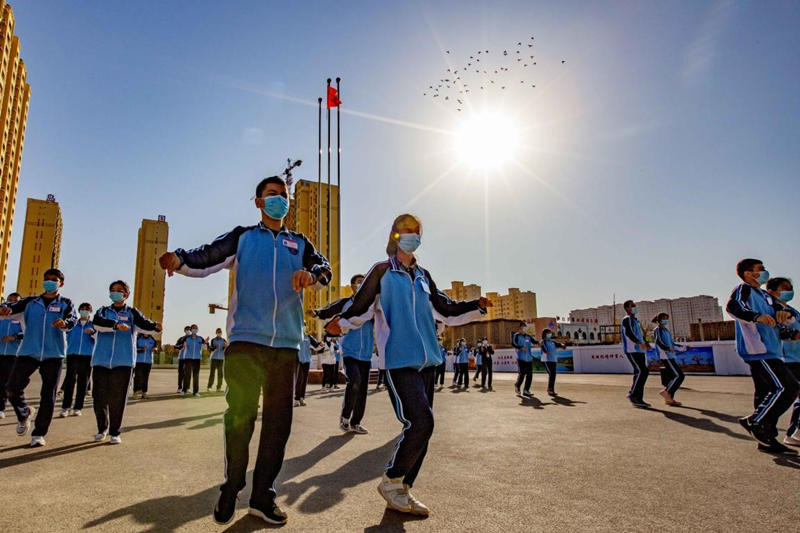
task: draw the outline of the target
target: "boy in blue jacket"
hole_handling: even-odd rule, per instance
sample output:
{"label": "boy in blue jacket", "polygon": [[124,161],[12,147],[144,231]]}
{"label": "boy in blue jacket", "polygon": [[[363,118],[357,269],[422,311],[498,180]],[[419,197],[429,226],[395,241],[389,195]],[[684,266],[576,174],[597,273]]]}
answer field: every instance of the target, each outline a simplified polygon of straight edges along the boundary
{"label": "boy in blue jacket", "polygon": [[224,374],[223,370],[224,362],[224,353],[228,343],[223,337],[221,328],[216,328],[215,337],[209,341],[209,348],[211,351],[209,379],[207,385],[207,391],[210,391],[214,382],[215,373],[217,377],[216,392],[220,392],[223,382]]}
{"label": "boy in blue jacket", "polygon": [[30,382],[30,376],[38,369],[42,380],[42,384],[39,408],[32,434],[31,447],[45,446],[45,438],[52,420],[57,389],[66,349],[65,332],[74,326],[76,318],[72,302],[58,293],[64,282],[64,275],[59,269],[48,269],[43,276],[43,291],[41,295],[24,298],[10,305],[0,308],[0,316],[10,317],[22,321],[26,333],[20,345],[15,364],[6,384],[7,394],[16,414],[18,421],[16,431],[19,436],[25,436],[30,428],[32,418],[36,410],[25,402],[24,390]]}
{"label": "boy in blue jacket", "polygon": [[98,309],[93,320],[97,335],[92,361],[93,371],[93,383],[92,396],[98,431],[94,438],[95,442],[101,442],[109,434],[111,444],[121,444],[120,432],[132,373],[136,363],[135,331],[161,331],[161,325],[148,319],[136,308],[126,305],[125,301],[131,293],[128,284],[120,279],[111,283],[109,287],[109,297],[112,304]]}
{"label": "boy in blue jacket", "polygon": [[512,334],[512,346],[515,348],[518,362],[518,377],[515,384],[515,392],[518,396],[524,380],[524,387],[522,390],[522,396],[528,398],[533,396],[530,390],[532,383],[533,357],[532,348],[537,342],[534,337],[527,332],[527,324],[521,321],[518,327],[518,331]]}
{"label": "boy in blue jacket", "polygon": [[79,318],[74,326],[67,334],[66,375],[61,387],[64,392],[61,409],[59,416],[64,417],[69,416],[70,412],[74,416],[81,416],[91,372],[91,357],[94,347],[95,331],[91,319],[92,306],[87,301],[79,305]]}
{"label": "boy in blue jacket", "polygon": [[139,394],[141,399],[146,399],[149,385],[149,378],[153,362],[153,353],[156,347],[157,343],[154,337],[147,333],[139,333],[136,338],[136,365],[134,369],[133,394],[134,399]]}
{"label": "boy in blue jacket", "polygon": [[184,361],[184,384],[183,394],[188,394],[190,383],[192,386],[192,392],[194,397],[199,397],[199,375],[202,357],[202,350],[205,343],[205,339],[198,335],[199,329],[196,324],[192,324],[188,336],[184,337],[183,345]]}
{"label": "boy in blue jacket", "polygon": [[188,386],[184,384],[185,370],[185,339],[191,335],[191,324],[184,327],[184,335],[177,340],[174,346],[178,351],[178,394],[183,395]]}
{"label": "boy in blue jacket", "polygon": [[[4,419],[5,415],[6,399],[7,401],[5,386],[15,362],[18,348],[21,340],[24,336],[20,320],[13,320],[9,318],[5,318],[0,321],[0,419]],[[20,294],[15,292],[8,295],[3,305],[9,305],[17,302],[20,298]]]}
{"label": "boy in blue jacket", "polygon": [[306,333],[300,347],[298,354],[298,367],[295,384],[295,398],[294,407],[305,406],[305,395],[307,386],[307,382],[310,366],[312,353],[319,353],[325,349],[324,345],[311,335]]}
{"label": "boy in blue jacket", "polygon": [[799,333],[781,325],[791,320],[791,314],[784,309],[782,304],[761,288],[770,277],[761,260],[748,258],[740,260],[736,268],[737,275],[743,282],[734,289],[726,306],[726,310],[736,321],[737,351],[750,368],[755,388],[754,401],[757,407],[751,415],[740,419],[741,426],[759,443],[759,450],[774,453],[796,453],[777,441],[777,420],[796,400],[800,386],[782,359],[782,339],[796,339]]}
{"label": "boy in blue jacket", "polygon": [[627,396],[632,405],[638,408],[649,408],[650,404],[643,400],[645,386],[649,373],[646,358],[646,353],[651,347],[645,339],[643,329],[637,317],[638,309],[632,300],[626,300],[623,305],[626,314],[621,323],[621,335],[623,351],[631,364],[633,371],[633,378],[632,385]]}
{"label": "boy in blue jacket", "polygon": [[226,267],[236,272],[235,285],[228,314],[228,345],[224,366],[227,385],[226,399],[228,408],[224,416],[226,475],[214,513],[215,521],[223,525],[233,519],[238,494],[245,486],[249,446],[258,412],[259,393],[263,390],[263,413],[259,448],[254,471],[249,513],[273,524],[286,523],[286,515],[276,504],[274,482],[280,470],[291,427],[294,377],[304,328],[303,289],[315,285],[321,286],[329,284],[331,272],[327,261],[303,235],[286,229],[282,222],[289,210],[288,189],[285,181],[276,175],[261,181],[256,188],[255,204],[262,218],[258,224],[246,227],[239,226],[208,244],[192,250],[177,249],[162,256],[159,263],[171,275],[175,272],[192,277],[205,277]]}
{"label": "boy in blue jacket", "polygon": [[[365,413],[374,339],[373,330],[374,322],[370,319],[360,327],[350,331],[342,337],[340,344],[344,368],[347,381],[339,425],[341,430],[358,434],[365,434],[369,432],[360,423]],[[328,320],[341,313],[352,305],[353,297],[340,299],[315,313],[320,319]],[[354,297],[364,280],[364,274],[357,274],[351,277],[350,283]],[[336,378],[334,384],[336,389]]]}

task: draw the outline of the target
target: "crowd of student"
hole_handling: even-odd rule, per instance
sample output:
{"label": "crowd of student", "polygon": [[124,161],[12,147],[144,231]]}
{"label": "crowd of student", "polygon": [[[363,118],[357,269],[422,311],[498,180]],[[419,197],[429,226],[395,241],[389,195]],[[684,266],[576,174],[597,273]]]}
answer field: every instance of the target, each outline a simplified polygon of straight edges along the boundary
{"label": "crowd of student", "polygon": [[[211,351],[211,370],[207,390],[220,390],[224,372],[227,408],[223,418],[225,475],[212,516],[218,524],[232,521],[239,493],[244,488],[252,438],[261,394],[263,410],[258,451],[252,478],[249,513],[275,524],[286,523],[287,515],[276,503],[275,480],[281,469],[295,407],[304,406],[311,357],[317,353],[323,370],[322,391],[337,389],[340,363],[347,378],[338,427],[357,434],[368,434],[363,424],[374,346],[378,349],[379,387],[383,381],[402,429],[377,489],[390,509],[425,516],[431,511],[411,493],[427,453],[434,426],[434,387],[443,385],[447,353],[439,339],[440,325],[458,326],[479,319],[493,303],[485,298],[456,303],[438,289],[430,273],[416,262],[415,252],[421,244],[422,224],[416,216],[405,214],[393,220],[384,259],[350,280],[354,295],[314,311],[326,323],[322,342],[304,331],[303,289],[328,285],[332,275],[328,262],[302,234],[287,230],[282,222],[289,209],[287,185],[276,175],[258,183],[254,202],[260,213],[259,224],[238,227],[197,249],[169,251],[158,260],[167,273],[201,278],[225,268],[236,269],[235,284],[228,316],[228,340],[217,330],[215,339],[202,339],[195,324],[187,326],[175,346],[179,349],[178,393],[199,395],[199,369],[204,345]],[[135,336],[135,331],[158,331],[162,328],[125,303],[130,291],[126,283],[117,280],[109,285],[111,304],[100,308],[90,321],[91,305],[81,304],[77,320],[70,301],[59,294],[65,278],[57,269],[45,273],[43,295],[22,299],[11,295],[0,313],[9,320],[0,322],[0,353],[15,357],[0,356],[0,375],[18,419],[17,434],[26,435],[36,410],[25,402],[24,391],[33,372],[39,370],[44,385],[31,445],[42,445],[53,413],[57,381],[66,354],[67,368],[62,413],[80,414],[90,371],[93,376],[92,389],[98,431],[94,440],[118,442],[128,389],[134,367],[134,392],[145,398],[154,342],[148,335]],[[755,387],[755,411],[741,423],[765,451],[784,453],[787,448],[776,441],[776,421],[798,396],[800,314],[788,305],[793,293],[788,278],[770,278],[759,260],[743,260],[736,269],[744,283],[735,290],[726,308],[737,320],[737,348],[751,368]],[[511,339],[519,369],[514,391],[524,398],[532,396],[533,346],[540,345],[540,358],[548,374],[547,394],[555,395],[558,344],[547,329],[538,342],[522,323]],[[648,374],[646,352],[650,349],[632,301],[627,301],[622,326],[623,348],[635,372],[628,398],[635,407],[649,407],[642,396]],[[674,397],[684,378],[674,356],[683,347],[672,341],[667,313],[657,315],[653,335],[662,366],[662,395],[666,404],[680,405]],[[453,349],[454,386],[468,389],[470,352],[476,357],[477,371],[471,379],[492,391],[493,347],[483,338],[472,348],[461,338]],[[796,402],[787,444],[800,444],[798,425],[800,402]]]}

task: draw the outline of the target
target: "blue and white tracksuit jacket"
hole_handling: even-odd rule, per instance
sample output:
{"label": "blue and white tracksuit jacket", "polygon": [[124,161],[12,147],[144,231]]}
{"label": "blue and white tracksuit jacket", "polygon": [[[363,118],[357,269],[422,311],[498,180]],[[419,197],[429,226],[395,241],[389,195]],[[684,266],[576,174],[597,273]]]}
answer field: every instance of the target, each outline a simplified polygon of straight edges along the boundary
{"label": "blue and white tracksuit jacket", "polygon": [[469,363],[469,348],[465,345],[460,345],[457,350],[457,363],[460,364]]}
{"label": "blue and white tracksuit jacket", "polygon": [[[156,331],[156,323],[144,317],[138,309],[127,305],[118,307],[110,305],[101,307],[95,314],[93,321],[97,334],[96,340],[91,362],[92,366],[101,366],[110,369],[120,367],[134,367],[137,359],[136,353],[135,338],[137,331]],[[126,332],[115,328],[119,325],[125,325],[130,328]]]}
{"label": "blue and white tracksuit jacket", "polygon": [[202,349],[205,344],[205,339],[197,335],[190,335],[184,338],[184,360],[202,360]]}
{"label": "blue and white tracksuit jacket", "polygon": [[[371,361],[374,345],[374,320],[369,320],[360,327],[348,331],[342,338],[340,344],[342,357],[349,357],[361,361]],[[323,320],[328,320],[340,314],[352,306],[353,297],[339,299],[322,309],[315,312],[316,316]]]}
{"label": "blue and white tracksuit jacket", "polygon": [[295,271],[306,270],[316,277],[318,287],[329,284],[331,271],[327,261],[302,234],[282,229],[275,233],[261,222],[255,226],[237,227],[208,244],[192,250],[177,249],[175,252],[182,262],[177,272],[192,277],[205,277],[226,267],[235,272],[235,286],[229,308],[227,326],[229,342],[248,342],[276,348],[288,348],[298,350],[302,341],[304,328],[303,291],[295,292],[292,287],[292,277]]}
{"label": "blue and white tracksuit jacket", "polygon": [[532,348],[537,342],[530,334],[516,332],[512,334],[512,345],[516,351],[518,361],[529,362],[533,362],[533,357]]}
{"label": "blue and white tracksuit jacket", "polygon": [[661,360],[674,359],[676,348],[682,348],[681,345],[674,343],[670,331],[665,326],[659,326],[655,328],[653,334],[657,352]]}
{"label": "blue and white tracksuit jacket", "polygon": [[0,341],[0,356],[16,356],[21,340],[24,336],[21,321],[14,319],[7,319],[0,320],[0,338],[8,336],[13,336],[15,339],[7,342]]}
{"label": "blue and white tracksuit jacket", "polygon": [[[94,326],[91,320],[82,321],[78,320],[74,327],[67,333],[67,355],[91,356],[93,352],[95,341],[95,337]],[[89,334],[87,330],[93,331]]]}
{"label": "blue and white tracksuit jacket", "polygon": [[780,325],[773,327],[757,322],[758,317],[765,314],[770,316],[774,319],[777,311],[782,310],[783,306],[764,290],[743,283],[734,289],[726,305],[726,310],[735,320],[737,351],[744,361],[752,361],[781,358],[783,351],[781,339],[790,339],[794,334],[792,330]]}
{"label": "blue and white tracksuit jacket", "polygon": [[178,361],[185,359],[185,340],[191,334],[186,334],[179,338],[176,342],[174,346],[178,351]]}
{"label": "blue and white tracksuit jacket", "polygon": [[454,302],[437,288],[428,271],[421,267],[416,262],[407,270],[396,257],[392,256],[388,260],[377,263],[372,267],[354,298],[351,306],[340,315],[339,324],[345,332],[362,326],[368,321],[374,319],[376,342],[379,354],[379,367],[389,370],[403,368],[423,369],[441,364],[443,360],[438,342],[436,320],[451,326],[465,324],[478,319],[487,311],[480,309],[478,300],[467,302]]}
{"label": "blue and white tracksuit jacket", "polygon": [[[6,305],[12,309],[12,314],[8,317],[12,320],[21,320],[24,333],[24,337],[17,352],[17,356],[28,356],[40,361],[45,359],[64,358],[66,350],[66,332],[75,325],[76,317],[72,302],[68,298],[58,295],[46,305],[42,296],[35,296],[24,298],[15,303]],[[55,328],[51,324],[61,318],[66,324],[64,328]]]}
{"label": "blue and white tracksuit jacket", "polygon": [[155,339],[149,336],[139,335],[138,334],[136,344],[136,364],[153,364],[153,353],[156,343]]}
{"label": "blue and white tracksuit jacket", "polygon": [[550,339],[545,339],[541,341],[541,362],[557,362],[558,360],[557,350],[561,345]]}
{"label": "blue and white tracksuit jacket", "polygon": [[[786,363],[800,363],[800,340],[786,339],[782,341],[783,358]],[[793,331],[800,331],[800,312],[796,309],[786,304],[782,304],[784,309],[792,314],[792,317],[786,327],[787,328]]]}
{"label": "blue and white tracksuit jacket", "polygon": [[298,363],[311,363],[311,358],[312,350],[316,353],[324,349],[324,345],[318,341],[312,335],[305,334],[298,353]]}
{"label": "blue and white tracksuit jacket", "polygon": [[621,334],[623,353],[628,354],[638,353],[640,354],[644,353],[638,345],[646,343],[641,325],[638,319],[632,315],[627,315],[622,319],[621,326]]}
{"label": "blue and white tracksuit jacket", "polygon": [[209,343],[209,349],[212,351],[211,356],[211,360],[224,360],[224,351],[227,346],[227,342],[224,338],[220,338],[214,337]]}

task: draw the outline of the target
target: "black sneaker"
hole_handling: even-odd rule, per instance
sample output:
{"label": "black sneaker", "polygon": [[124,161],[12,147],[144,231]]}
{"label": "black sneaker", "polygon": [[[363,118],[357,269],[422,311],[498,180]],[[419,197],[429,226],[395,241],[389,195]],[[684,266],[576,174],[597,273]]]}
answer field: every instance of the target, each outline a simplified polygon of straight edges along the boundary
{"label": "black sneaker", "polygon": [[797,455],[797,451],[782,444],[778,440],[774,440],[770,445],[758,444],[758,450],[767,453],[778,454],[793,455]]}
{"label": "black sneaker", "polygon": [[218,501],[213,511],[214,520],[217,524],[224,525],[229,523],[232,521],[238,499],[238,494],[232,494],[221,490]]}
{"label": "black sneaker", "polygon": [[633,398],[629,400],[633,406],[639,408],[650,408],[651,404],[648,403],[643,400],[639,399],[633,399]]}
{"label": "black sneaker", "polygon": [[751,437],[759,443],[767,447],[773,447],[774,444],[780,444],[772,434],[771,430],[761,424],[752,422],[748,419],[746,419],[749,426],[749,432]]}
{"label": "black sneaker", "polygon": [[249,514],[260,518],[268,523],[278,525],[287,523],[287,516],[274,501],[269,501],[262,504],[251,501],[249,508]]}

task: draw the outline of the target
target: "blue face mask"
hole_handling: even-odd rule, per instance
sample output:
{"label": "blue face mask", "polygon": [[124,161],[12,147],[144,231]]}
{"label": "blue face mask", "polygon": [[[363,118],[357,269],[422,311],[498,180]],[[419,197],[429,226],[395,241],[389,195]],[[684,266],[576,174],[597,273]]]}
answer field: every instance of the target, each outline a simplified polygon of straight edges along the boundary
{"label": "blue face mask", "polygon": [[765,270],[761,270],[763,271],[758,272],[758,276],[756,279],[757,283],[761,284],[765,284],[769,279],[770,275],[769,271]]}
{"label": "blue face mask", "polygon": [[197,335],[198,331],[197,329],[192,329],[191,332],[193,335]]}
{"label": "blue face mask", "polygon": [[43,283],[43,288],[45,293],[52,293],[57,291],[59,287],[59,282],[57,281],[49,280],[45,280]]}
{"label": "blue face mask", "polygon": [[113,303],[119,303],[122,302],[125,298],[125,297],[124,293],[117,291],[112,291],[109,293],[109,297]]}
{"label": "blue face mask", "polygon": [[80,312],[79,310],[80,317],[85,319],[89,317],[90,313],[88,310],[81,310]]}
{"label": "blue face mask", "polygon": [[661,320],[660,323],[663,326],[667,326],[669,324],[669,320]]}
{"label": "blue face mask", "polygon": [[553,334],[550,333],[546,334],[546,338],[549,339],[553,338],[552,337],[552,335]]}
{"label": "blue face mask", "polygon": [[631,314],[635,316],[638,312],[638,310],[636,306],[635,306],[631,308]]}
{"label": "blue face mask", "polygon": [[270,218],[277,220],[281,220],[288,214],[289,208],[289,202],[287,198],[277,195],[264,198],[264,203],[263,212]]}
{"label": "blue face mask", "polygon": [[791,301],[794,296],[794,292],[795,291],[791,290],[789,291],[781,291],[780,294],[780,299],[785,302]]}
{"label": "blue face mask", "polygon": [[411,233],[406,234],[401,234],[398,239],[398,243],[397,244],[400,249],[407,253],[413,253],[420,246],[421,242],[421,238],[419,234]]}

